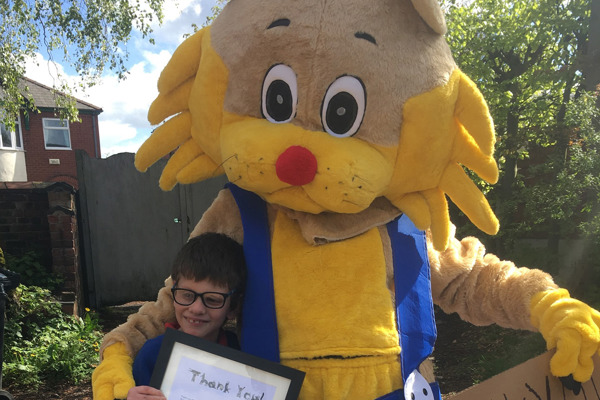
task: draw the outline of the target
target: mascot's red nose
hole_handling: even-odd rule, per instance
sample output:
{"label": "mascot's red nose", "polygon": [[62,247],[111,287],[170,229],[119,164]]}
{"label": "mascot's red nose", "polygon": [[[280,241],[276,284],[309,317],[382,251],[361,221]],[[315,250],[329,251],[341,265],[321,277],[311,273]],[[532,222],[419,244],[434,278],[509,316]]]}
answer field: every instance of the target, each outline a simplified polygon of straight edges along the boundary
{"label": "mascot's red nose", "polygon": [[291,146],[284,151],[278,158],[275,165],[278,178],[283,182],[296,186],[304,185],[309,183],[313,180],[317,170],[317,161],[314,155],[306,148],[299,146]]}

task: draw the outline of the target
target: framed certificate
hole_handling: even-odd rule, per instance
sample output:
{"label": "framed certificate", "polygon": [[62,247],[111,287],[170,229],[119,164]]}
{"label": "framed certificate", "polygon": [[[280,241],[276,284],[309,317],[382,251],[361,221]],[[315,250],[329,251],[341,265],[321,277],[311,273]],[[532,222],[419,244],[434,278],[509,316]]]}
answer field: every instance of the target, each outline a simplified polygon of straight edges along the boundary
{"label": "framed certificate", "polygon": [[237,399],[250,400],[294,400],[298,397],[305,373],[301,371],[196,337],[177,330],[167,329],[149,385],[160,389],[169,400]]}

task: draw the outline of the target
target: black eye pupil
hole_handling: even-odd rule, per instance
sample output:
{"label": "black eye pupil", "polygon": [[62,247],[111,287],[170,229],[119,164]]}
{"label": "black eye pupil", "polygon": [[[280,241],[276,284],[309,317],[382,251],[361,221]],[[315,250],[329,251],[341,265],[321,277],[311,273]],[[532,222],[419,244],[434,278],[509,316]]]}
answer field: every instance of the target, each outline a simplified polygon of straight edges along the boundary
{"label": "black eye pupil", "polygon": [[349,92],[340,92],[333,96],[327,105],[326,120],[327,125],[332,132],[336,134],[342,135],[348,132],[353,126],[358,114],[358,105],[354,97]]}
{"label": "black eye pupil", "polygon": [[426,397],[428,393],[428,392],[425,387],[424,389],[423,387],[423,393]]}
{"label": "black eye pupil", "polygon": [[288,84],[282,80],[275,80],[269,84],[266,94],[266,110],[270,117],[279,122],[288,120],[292,115],[293,110],[292,97],[292,93]]}

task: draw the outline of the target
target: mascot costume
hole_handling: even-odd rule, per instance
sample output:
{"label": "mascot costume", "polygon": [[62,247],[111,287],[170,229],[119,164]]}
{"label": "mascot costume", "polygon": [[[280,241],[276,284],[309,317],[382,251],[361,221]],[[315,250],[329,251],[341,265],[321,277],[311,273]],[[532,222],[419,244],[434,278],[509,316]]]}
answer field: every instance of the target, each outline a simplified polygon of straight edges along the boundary
{"label": "mascot costume", "polygon": [[[457,68],[443,35],[447,27],[438,0],[231,0],[212,24],[181,43],[158,80],[159,93],[148,113],[151,124],[161,124],[137,152],[135,164],[141,172],[174,150],[158,183],[163,190],[225,174],[229,181],[195,227],[192,236],[208,231],[225,233],[244,245],[249,271],[241,324],[241,349],[306,372],[300,399],[316,399],[441,398],[428,362],[436,334],[433,303],[471,323],[540,331],[554,355],[551,361],[551,373],[584,382],[590,378],[599,344],[600,313],[556,286],[551,277],[542,271],[519,268],[488,253],[476,238],[455,239],[448,212],[447,196],[485,233],[496,234],[499,224],[484,196],[464,171],[466,167],[493,184],[499,173],[493,156],[494,128],[484,99],[472,81]],[[132,385],[131,360],[145,341],[164,332],[164,323],[174,320],[169,279],[155,301],[146,304],[124,324],[104,336],[101,363],[92,376],[95,400],[123,399]]]}

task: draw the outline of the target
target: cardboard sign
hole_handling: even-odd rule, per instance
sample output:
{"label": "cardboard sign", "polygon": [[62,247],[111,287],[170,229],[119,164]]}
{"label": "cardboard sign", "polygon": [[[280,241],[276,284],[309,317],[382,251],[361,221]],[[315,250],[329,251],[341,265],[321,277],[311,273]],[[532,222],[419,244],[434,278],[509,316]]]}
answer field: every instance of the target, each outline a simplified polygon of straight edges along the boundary
{"label": "cardboard sign", "polygon": [[577,396],[570,390],[564,387],[559,379],[551,375],[549,365],[551,357],[555,352],[551,351],[541,355],[448,398],[448,400],[600,400],[600,357],[594,356],[594,372],[590,380],[582,384],[581,390]]}

